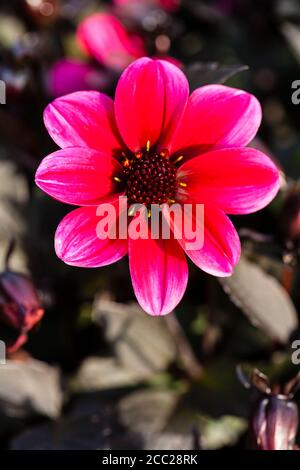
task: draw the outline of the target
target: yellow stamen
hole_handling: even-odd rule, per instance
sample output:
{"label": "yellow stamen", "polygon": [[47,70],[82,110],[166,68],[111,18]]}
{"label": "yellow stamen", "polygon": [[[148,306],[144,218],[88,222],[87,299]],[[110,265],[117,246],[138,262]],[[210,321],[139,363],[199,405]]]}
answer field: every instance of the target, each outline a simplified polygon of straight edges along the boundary
{"label": "yellow stamen", "polygon": [[148,140],[146,144],[146,151],[149,152],[150,148],[151,144],[150,146],[150,140]]}
{"label": "yellow stamen", "polygon": [[127,159],[127,156],[123,162],[123,166],[127,168],[127,166],[128,168],[130,163],[128,157]]}
{"label": "yellow stamen", "polygon": [[148,218],[152,217],[151,216],[151,211],[152,210],[148,209]]}
{"label": "yellow stamen", "polygon": [[169,199],[168,202],[174,204],[176,202],[175,199]]}
{"label": "yellow stamen", "polygon": [[179,182],[179,186],[183,187],[187,187],[187,184],[183,182]]}
{"label": "yellow stamen", "polygon": [[174,164],[178,163],[179,162],[184,158],[183,155],[179,156],[174,162]]}
{"label": "yellow stamen", "polygon": [[121,179],[117,177],[114,177],[114,180],[119,183],[121,182]]}

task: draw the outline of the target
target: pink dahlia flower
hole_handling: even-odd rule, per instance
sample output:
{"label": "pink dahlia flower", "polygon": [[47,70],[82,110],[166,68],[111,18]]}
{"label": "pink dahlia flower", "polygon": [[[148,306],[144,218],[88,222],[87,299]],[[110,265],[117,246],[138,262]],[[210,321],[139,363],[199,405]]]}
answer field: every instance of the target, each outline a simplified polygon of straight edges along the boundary
{"label": "pink dahlia flower", "polygon": [[78,42],[82,49],[102,64],[109,68],[116,70],[122,70],[130,63],[136,59],[146,55],[143,41],[140,36],[128,33],[124,26],[115,16],[104,13],[97,13],[89,16],[80,23],[77,33]]}
{"label": "pink dahlia flower", "polygon": [[[279,173],[274,163],[260,151],[245,147],[255,135],[261,120],[261,108],[255,97],[243,91],[220,85],[210,85],[199,88],[189,96],[188,82],[182,71],[172,64],[164,61],[141,58],[130,65],[123,73],[117,86],[115,101],[96,91],[77,92],[57,99],[46,108],[44,118],[49,133],[61,148],[43,160],[36,173],[36,183],[44,191],[60,201],[81,207],[68,214],[59,225],[55,237],[56,254],[67,264],[84,267],[99,267],[116,262],[128,253],[131,277],[137,299],[143,309],[151,315],[162,315],[171,312],[182,298],[187,284],[188,274],[186,255],[201,269],[216,276],[229,276],[240,258],[240,241],[234,226],[226,214],[247,214],[263,208],[274,198],[279,188]],[[137,202],[147,207],[153,203],[204,204],[204,242],[202,248],[191,250],[185,238],[137,239],[129,237],[99,240],[95,229],[99,221],[97,206],[107,202],[119,206],[119,195],[126,195],[130,203]],[[191,211],[191,221],[199,230],[203,230],[202,224]],[[129,229],[134,220],[129,215]]]}

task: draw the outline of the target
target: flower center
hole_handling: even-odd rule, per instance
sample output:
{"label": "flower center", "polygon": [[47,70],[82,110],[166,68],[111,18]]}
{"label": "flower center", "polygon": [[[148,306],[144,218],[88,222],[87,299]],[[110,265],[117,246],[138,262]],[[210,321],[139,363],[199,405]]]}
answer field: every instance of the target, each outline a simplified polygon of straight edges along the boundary
{"label": "flower center", "polygon": [[126,195],[128,199],[128,204],[140,203],[149,206],[152,204],[161,204],[170,202],[174,203],[174,197],[178,184],[176,178],[176,166],[170,161],[168,151],[162,151],[158,153],[147,148],[134,154],[130,157],[124,157],[123,168],[126,180]]}

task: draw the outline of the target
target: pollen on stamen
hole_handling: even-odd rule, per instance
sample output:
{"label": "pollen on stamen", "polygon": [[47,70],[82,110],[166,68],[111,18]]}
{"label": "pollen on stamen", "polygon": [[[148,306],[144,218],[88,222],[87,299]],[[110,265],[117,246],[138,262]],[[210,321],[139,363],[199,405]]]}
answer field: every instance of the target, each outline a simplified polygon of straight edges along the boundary
{"label": "pollen on stamen", "polygon": [[151,143],[150,145],[150,140],[148,140],[146,144],[146,151],[149,152],[150,151]]}
{"label": "pollen on stamen", "polygon": [[122,163],[125,168],[128,168],[130,166],[130,162],[128,158],[126,156]]}
{"label": "pollen on stamen", "polygon": [[120,178],[116,177],[114,177],[114,180],[119,183],[123,182],[122,181]]}
{"label": "pollen on stamen", "polygon": [[184,156],[183,158],[183,155],[179,156],[174,162],[174,164],[176,164],[183,160]]}
{"label": "pollen on stamen", "polygon": [[179,186],[183,187],[187,187],[187,184],[183,182],[179,182]]}

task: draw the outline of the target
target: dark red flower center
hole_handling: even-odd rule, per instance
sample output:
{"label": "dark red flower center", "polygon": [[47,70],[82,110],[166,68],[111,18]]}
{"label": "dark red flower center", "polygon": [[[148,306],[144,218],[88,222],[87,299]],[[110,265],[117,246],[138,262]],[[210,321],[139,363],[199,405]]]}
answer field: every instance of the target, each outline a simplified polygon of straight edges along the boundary
{"label": "dark red flower center", "polygon": [[126,195],[128,199],[128,204],[140,203],[149,206],[152,204],[161,204],[171,202],[175,202],[174,199],[177,187],[176,173],[177,169],[174,164],[170,161],[169,156],[167,151],[158,152],[147,150],[137,152],[130,157],[124,156],[123,169],[126,180]]}

